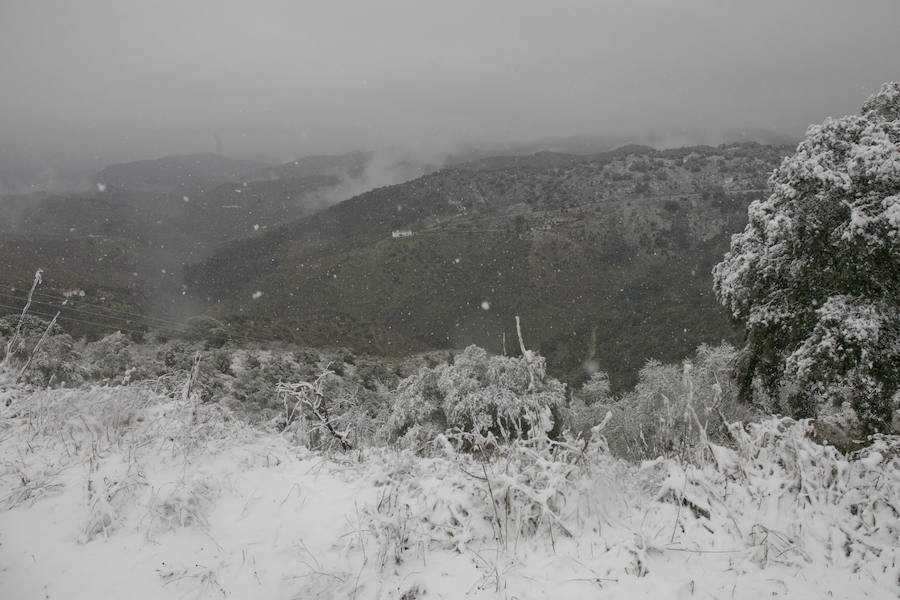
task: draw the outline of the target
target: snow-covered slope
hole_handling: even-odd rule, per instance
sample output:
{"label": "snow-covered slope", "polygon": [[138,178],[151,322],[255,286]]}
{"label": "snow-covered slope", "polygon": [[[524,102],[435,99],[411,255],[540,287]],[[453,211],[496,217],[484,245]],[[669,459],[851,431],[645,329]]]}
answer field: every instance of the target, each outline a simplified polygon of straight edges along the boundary
{"label": "snow-covered slope", "polygon": [[0,391],[0,597],[9,599],[182,598],[731,598],[892,598],[899,592],[900,442],[886,437],[852,461],[805,438],[805,423],[771,420],[748,429],[734,428],[736,450],[710,445],[694,465],[663,459],[637,466],[608,456],[601,441],[567,444],[536,440],[483,453],[458,453],[446,437],[415,452],[375,448],[326,455],[293,445],[286,436],[250,427],[219,406],[154,391],[152,385],[27,392],[8,383]]}

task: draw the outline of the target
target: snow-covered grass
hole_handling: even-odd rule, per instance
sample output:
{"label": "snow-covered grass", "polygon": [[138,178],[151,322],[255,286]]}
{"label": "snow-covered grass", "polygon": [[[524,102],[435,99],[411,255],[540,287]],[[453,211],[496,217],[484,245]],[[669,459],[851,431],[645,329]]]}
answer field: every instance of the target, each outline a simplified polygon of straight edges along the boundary
{"label": "snow-covered grass", "polygon": [[373,447],[324,454],[291,444],[289,436],[247,424],[219,405],[154,391],[150,383],[126,386],[28,391],[5,379],[0,389],[0,598],[404,598],[762,598],[891,598],[900,593],[900,441],[885,436],[851,460],[810,440],[807,423],[772,419],[744,428],[732,426],[732,448],[709,444],[705,460],[686,464],[671,458],[631,464],[608,455],[603,440],[556,442],[541,438],[494,446],[484,439],[448,434],[413,450]]}

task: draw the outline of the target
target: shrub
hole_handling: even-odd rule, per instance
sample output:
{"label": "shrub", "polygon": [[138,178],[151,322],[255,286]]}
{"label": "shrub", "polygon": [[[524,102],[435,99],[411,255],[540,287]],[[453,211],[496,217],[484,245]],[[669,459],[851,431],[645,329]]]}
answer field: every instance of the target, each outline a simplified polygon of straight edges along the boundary
{"label": "shrub", "polygon": [[598,404],[593,407],[596,418],[602,419],[606,408],[613,414],[603,431],[610,449],[614,454],[631,459],[654,458],[660,456],[678,456],[690,461],[706,451],[706,442],[710,440],[722,443],[728,440],[728,422],[735,420],[749,420],[755,416],[750,408],[737,402],[737,389],[731,374],[735,351],[730,345],[724,344],[718,347],[700,346],[692,360],[686,361],[681,365],[666,365],[650,360],[640,372],[638,385],[621,400],[607,404]]}
{"label": "shrub", "polygon": [[[17,373],[21,372],[21,380],[35,385],[44,386],[77,384],[82,380],[82,374],[77,366],[77,356],[74,351],[74,341],[57,323],[47,329],[50,323],[32,315],[25,315],[22,320],[18,338],[8,358],[4,355],[5,364]],[[0,347],[5,353],[7,342],[14,335],[20,319],[18,315],[0,318],[0,335],[4,339]]]}
{"label": "shrub", "polygon": [[70,386],[79,384],[82,380],[83,375],[77,364],[77,356],[74,351],[74,340],[67,334],[63,333],[49,336],[43,341],[34,356],[31,363],[23,374],[23,380],[33,384],[43,386],[66,385]]}
{"label": "shrub", "polygon": [[157,369],[157,375],[163,375],[172,370],[185,371],[190,371],[192,367],[194,354],[198,349],[198,347],[181,341],[170,341],[163,345],[157,352],[157,359],[161,364],[161,368]]}
{"label": "shrub", "polygon": [[366,389],[372,391],[378,391],[384,388],[395,388],[398,382],[396,374],[390,367],[389,363],[375,359],[366,358],[358,360],[355,366],[355,379]]}
{"label": "shrub", "polygon": [[121,379],[134,364],[134,359],[131,352],[131,340],[119,331],[105,336],[95,342],[88,344],[85,350],[87,361],[86,371],[89,377],[96,380],[106,380]]}
{"label": "shrub", "polygon": [[604,420],[614,400],[612,393],[608,376],[605,372],[597,371],[591,375],[578,391],[571,395],[569,404],[561,414],[563,418],[562,429],[588,440],[591,435],[591,430]]}
{"label": "shrub", "polygon": [[425,368],[401,381],[396,392],[396,399],[387,424],[388,438],[406,445],[415,445],[429,440],[448,429],[456,429],[481,435],[491,435],[501,441],[547,434],[554,426],[553,412],[562,409],[565,399],[565,384],[546,376],[545,359],[528,351],[524,357],[489,356],[485,350],[470,345],[449,364],[440,364],[432,368]]}
{"label": "shrub", "polygon": [[229,332],[225,324],[209,316],[194,316],[186,320],[183,336],[185,340],[193,342],[204,342],[207,348],[217,348],[223,346],[229,339]]}
{"label": "shrub", "polygon": [[580,392],[580,396],[586,404],[590,405],[598,403],[611,401],[612,397],[611,386],[608,375],[602,371],[595,371],[582,386]]}
{"label": "shrub", "polygon": [[237,375],[234,385],[234,393],[236,398],[242,401],[256,404],[264,408],[275,408],[280,406],[277,390],[278,384],[282,382],[297,381],[298,367],[291,357],[277,355],[261,357],[249,352],[242,369]]}

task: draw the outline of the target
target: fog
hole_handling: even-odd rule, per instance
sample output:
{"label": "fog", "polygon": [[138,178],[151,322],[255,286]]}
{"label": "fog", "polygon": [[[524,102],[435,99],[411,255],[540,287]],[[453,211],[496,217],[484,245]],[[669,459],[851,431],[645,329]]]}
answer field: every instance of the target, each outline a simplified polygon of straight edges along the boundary
{"label": "fog", "polygon": [[304,154],[390,148],[431,158],[470,145],[499,145],[537,139],[557,140],[569,137],[659,141],[667,145],[768,132],[798,138],[809,124],[851,112],[884,81],[898,78],[900,4],[895,0],[747,0],[741,3],[718,0],[473,1],[386,0],[378,2],[258,1],[3,0],[0,9],[0,162],[57,170],[76,169],[173,153],[212,152],[287,160]]}

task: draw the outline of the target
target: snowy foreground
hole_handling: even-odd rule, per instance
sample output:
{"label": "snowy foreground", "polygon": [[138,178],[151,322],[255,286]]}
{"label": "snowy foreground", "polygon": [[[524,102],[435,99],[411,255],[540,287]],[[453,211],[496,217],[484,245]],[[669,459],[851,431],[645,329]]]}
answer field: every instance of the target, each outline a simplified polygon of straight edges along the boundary
{"label": "snowy foreground", "polygon": [[806,438],[804,423],[772,420],[748,429],[734,428],[735,450],[709,445],[692,467],[670,459],[635,465],[610,458],[602,443],[559,445],[538,441],[514,446],[492,456],[456,452],[446,439],[414,452],[374,448],[326,455],[298,447],[280,434],[247,426],[213,403],[199,406],[136,386],[29,392],[0,384],[0,598],[130,598],[495,598],[895,598],[900,591],[900,441],[886,437],[850,461]]}

